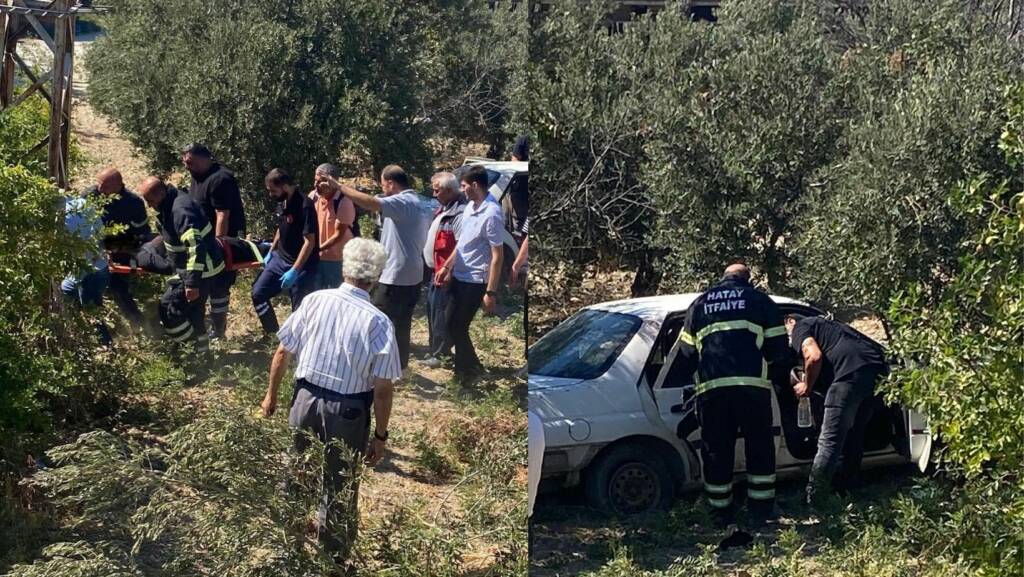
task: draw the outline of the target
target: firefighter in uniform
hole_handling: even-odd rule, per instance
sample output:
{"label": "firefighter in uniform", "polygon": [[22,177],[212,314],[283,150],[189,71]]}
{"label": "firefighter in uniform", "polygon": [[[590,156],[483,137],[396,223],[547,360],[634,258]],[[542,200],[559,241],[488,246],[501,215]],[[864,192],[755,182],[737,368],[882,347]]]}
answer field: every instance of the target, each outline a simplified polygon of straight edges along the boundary
{"label": "firefighter in uniform", "polygon": [[139,189],[147,204],[156,210],[158,227],[168,254],[173,259],[177,277],[171,279],[160,303],[160,317],[167,337],[176,342],[193,341],[199,352],[209,351],[209,339],[205,324],[205,305],[225,267],[221,250],[201,207],[187,194],[170,187],[156,177],[149,177]]}
{"label": "firefighter in uniform", "polygon": [[[744,440],[748,511],[755,522],[767,520],[773,515],[775,495],[775,450],[772,425],[771,382],[769,378],[769,363],[783,360],[788,342],[781,314],[773,301],[750,284],[750,271],[745,265],[735,264],[727,267],[723,279],[697,298],[690,307],[685,325],[663,371],[662,379],[674,362],[681,362],[684,376],[696,373],[695,386],[698,423],[701,427],[701,457],[705,495],[719,522],[728,526],[734,519],[733,476],[736,440],[741,436]],[[721,546],[746,544],[751,540],[750,536],[738,531]]]}
{"label": "firefighter in uniform", "polygon": [[[86,190],[86,197],[108,199],[103,206],[102,221],[104,227],[119,225],[124,229],[114,235],[108,234],[104,239],[104,247],[110,254],[112,261],[116,262],[136,252],[141,245],[153,237],[148,221],[148,216],[143,200],[125,187],[121,173],[114,168],[106,168],[97,175],[97,184]],[[145,319],[131,292],[131,279],[125,275],[115,274],[110,276],[108,289],[119,309],[128,321],[137,327],[145,328]]]}

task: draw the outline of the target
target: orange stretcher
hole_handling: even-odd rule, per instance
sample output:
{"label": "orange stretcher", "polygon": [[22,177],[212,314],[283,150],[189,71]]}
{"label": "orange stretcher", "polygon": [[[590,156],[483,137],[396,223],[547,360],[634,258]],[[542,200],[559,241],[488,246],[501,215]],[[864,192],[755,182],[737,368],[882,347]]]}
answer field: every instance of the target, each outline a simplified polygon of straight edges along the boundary
{"label": "orange stretcher", "polygon": [[[133,275],[141,275],[146,273],[161,274],[173,274],[173,265],[163,249],[163,242],[159,236],[145,245],[135,254],[120,253],[111,255],[108,268],[112,274]],[[217,241],[222,250],[226,271],[237,271],[262,267],[265,256],[269,250],[270,242],[258,241],[228,237],[217,237]]]}

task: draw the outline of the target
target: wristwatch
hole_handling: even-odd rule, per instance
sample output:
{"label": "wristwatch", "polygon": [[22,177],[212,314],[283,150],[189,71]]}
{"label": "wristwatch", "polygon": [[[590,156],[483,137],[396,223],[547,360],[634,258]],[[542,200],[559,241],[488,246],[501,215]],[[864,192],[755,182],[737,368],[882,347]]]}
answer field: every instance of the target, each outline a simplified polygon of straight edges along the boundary
{"label": "wristwatch", "polygon": [[495,291],[486,291],[485,294],[486,296],[497,297],[497,292]]}
{"label": "wristwatch", "polygon": [[375,429],[374,433],[374,437],[378,440],[379,440],[383,442],[387,442],[389,437],[389,433],[386,431],[382,434],[384,435],[379,434]]}

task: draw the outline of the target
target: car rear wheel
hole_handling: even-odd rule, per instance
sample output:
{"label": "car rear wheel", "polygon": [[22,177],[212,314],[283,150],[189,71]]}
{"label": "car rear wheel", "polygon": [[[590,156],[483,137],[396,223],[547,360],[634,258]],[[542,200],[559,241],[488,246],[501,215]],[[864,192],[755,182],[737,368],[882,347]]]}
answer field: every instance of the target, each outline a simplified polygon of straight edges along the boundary
{"label": "car rear wheel", "polygon": [[668,510],[671,506],[675,496],[674,481],[670,470],[660,451],[638,444],[616,446],[600,457],[589,469],[584,480],[584,492],[591,507],[609,513],[626,516]]}

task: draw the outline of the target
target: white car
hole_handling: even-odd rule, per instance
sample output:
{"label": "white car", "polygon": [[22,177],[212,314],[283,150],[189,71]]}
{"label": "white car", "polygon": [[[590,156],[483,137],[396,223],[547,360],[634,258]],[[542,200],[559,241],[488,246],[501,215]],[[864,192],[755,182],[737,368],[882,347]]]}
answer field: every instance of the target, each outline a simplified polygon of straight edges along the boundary
{"label": "white car", "polygon": [[[662,386],[655,387],[656,379],[683,325],[688,308],[698,293],[649,297],[609,302],[586,307],[550,331],[529,349],[528,408],[542,418],[545,448],[541,475],[545,487],[582,485],[589,505],[598,509],[625,515],[669,508],[679,491],[701,487],[700,432],[695,413],[692,380],[669,373]],[[931,435],[924,417],[911,410],[897,407],[877,411],[866,432],[863,467],[912,462],[924,471],[931,451]],[[797,401],[788,385],[788,367],[778,367],[773,403],[777,474],[781,477],[798,474],[801,466],[810,463],[816,450],[817,428],[797,427]],[[772,297],[784,314],[825,315],[806,303],[780,297]],[[743,439],[737,441],[735,471],[744,472]]]}

